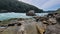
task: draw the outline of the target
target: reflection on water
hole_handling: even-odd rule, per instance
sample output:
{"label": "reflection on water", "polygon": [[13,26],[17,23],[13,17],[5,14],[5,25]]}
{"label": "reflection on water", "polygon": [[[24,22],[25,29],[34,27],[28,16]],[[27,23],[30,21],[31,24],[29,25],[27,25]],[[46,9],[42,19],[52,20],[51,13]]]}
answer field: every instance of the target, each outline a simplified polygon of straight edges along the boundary
{"label": "reflection on water", "polygon": [[[0,13],[0,20],[3,20],[13,18],[32,18],[32,16],[26,16],[26,13]],[[47,15],[49,13],[36,13],[36,15],[41,16]]]}

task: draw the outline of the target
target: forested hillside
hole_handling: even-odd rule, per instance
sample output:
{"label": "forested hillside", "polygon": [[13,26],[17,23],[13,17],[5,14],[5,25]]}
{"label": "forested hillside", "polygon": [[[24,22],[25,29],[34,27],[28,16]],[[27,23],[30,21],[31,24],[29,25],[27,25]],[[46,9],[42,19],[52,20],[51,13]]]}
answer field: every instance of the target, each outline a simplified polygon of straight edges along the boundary
{"label": "forested hillside", "polygon": [[33,10],[37,13],[43,12],[43,10],[39,9],[38,8],[34,6],[20,1],[16,0],[0,0],[0,13],[1,13],[5,12],[3,13],[8,12],[14,12],[23,13],[27,12],[31,10]]}

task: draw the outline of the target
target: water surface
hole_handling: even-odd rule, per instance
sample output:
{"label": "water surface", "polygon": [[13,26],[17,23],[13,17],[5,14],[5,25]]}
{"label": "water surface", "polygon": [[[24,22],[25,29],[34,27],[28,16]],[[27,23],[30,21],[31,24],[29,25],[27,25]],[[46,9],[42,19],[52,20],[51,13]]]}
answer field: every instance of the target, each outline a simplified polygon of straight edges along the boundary
{"label": "water surface", "polygon": [[[26,16],[26,13],[0,13],[0,20],[4,20],[12,18],[32,18],[32,16]],[[36,13],[37,16],[43,16],[49,14],[47,13]]]}

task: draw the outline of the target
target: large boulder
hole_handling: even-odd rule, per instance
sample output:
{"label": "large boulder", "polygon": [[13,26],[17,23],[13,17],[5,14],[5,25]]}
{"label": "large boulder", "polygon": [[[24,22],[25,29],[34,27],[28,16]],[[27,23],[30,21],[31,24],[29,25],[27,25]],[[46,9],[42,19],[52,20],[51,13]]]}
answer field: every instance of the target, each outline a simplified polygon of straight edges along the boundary
{"label": "large boulder", "polygon": [[31,10],[25,14],[28,16],[35,16],[36,15],[34,11],[35,10]]}

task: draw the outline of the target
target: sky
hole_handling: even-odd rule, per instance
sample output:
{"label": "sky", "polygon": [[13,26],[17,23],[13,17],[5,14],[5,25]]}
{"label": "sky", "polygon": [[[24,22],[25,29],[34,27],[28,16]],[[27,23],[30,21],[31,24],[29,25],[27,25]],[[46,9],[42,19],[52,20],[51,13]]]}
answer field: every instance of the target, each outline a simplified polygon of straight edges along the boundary
{"label": "sky", "polygon": [[51,10],[58,10],[56,9],[60,8],[60,0],[18,0],[32,5],[33,5],[39,8],[40,9],[42,9],[46,11]]}

